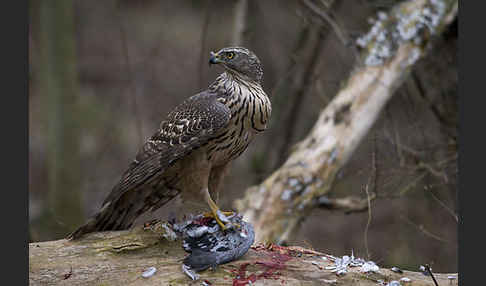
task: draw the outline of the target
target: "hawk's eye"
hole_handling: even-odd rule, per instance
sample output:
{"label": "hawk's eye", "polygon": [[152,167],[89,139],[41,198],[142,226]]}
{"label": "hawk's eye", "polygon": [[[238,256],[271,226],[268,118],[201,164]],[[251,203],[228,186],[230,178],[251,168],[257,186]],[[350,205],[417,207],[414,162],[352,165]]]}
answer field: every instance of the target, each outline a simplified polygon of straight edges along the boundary
{"label": "hawk's eye", "polygon": [[233,58],[235,54],[233,52],[229,52],[228,54],[227,52],[227,57],[228,59],[232,59]]}

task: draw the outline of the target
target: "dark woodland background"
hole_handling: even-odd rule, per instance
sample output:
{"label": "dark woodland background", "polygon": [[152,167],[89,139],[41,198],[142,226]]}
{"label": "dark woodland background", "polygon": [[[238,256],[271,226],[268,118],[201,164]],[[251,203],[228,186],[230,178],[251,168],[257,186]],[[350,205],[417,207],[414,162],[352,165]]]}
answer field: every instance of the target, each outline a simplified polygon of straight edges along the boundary
{"label": "dark woodland background", "polygon": [[[30,1],[29,54],[29,204],[30,242],[63,238],[93,214],[133,158],[144,140],[151,135],[168,112],[186,98],[207,87],[223,69],[207,65],[209,53],[232,44],[235,36],[233,24],[237,1],[212,0],[202,1],[121,1]],[[350,195],[366,197],[365,186],[372,188],[379,196],[371,203],[371,211],[348,214],[339,211],[316,209],[289,243],[309,247],[338,256],[348,254],[371,259],[383,266],[397,266],[417,272],[419,265],[429,263],[436,272],[457,272],[457,123],[458,115],[457,20],[434,43],[426,57],[419,62],[381,114],[380,118],[347,165],[341,170],[330,196],[339,197]],[[381,10],[389,10],[398,0],[369,0],[261,1],[249,0],[242,44],[255,52],[264,64],[264,90],[270,95],[273,107],[270,129],[254,141],[243,155],[235,161],[220,198],[222,209],[231,209],[233,200],[241,197],[246,188],[260,182],[282,164],[292,146],[308,133],[321,109],[332,99],[354,67],[354,40],[369,29],[371,19]],[[331,16],[352,41],[346,47],[329,24],[310,10],[304,2],[311,2]],[[170,206],[153,214],[164,219]]]}

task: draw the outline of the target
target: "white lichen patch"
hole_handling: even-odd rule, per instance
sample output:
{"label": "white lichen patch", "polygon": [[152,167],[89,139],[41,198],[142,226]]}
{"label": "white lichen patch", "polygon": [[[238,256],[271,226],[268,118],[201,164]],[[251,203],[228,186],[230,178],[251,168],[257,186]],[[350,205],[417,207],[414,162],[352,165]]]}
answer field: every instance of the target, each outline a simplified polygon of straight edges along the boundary
{"label": "white lichen patch", "polygon": [[[394,55],[399,46],[407,42],[419,45],[426,41],[426,35],[432,35],[436,34],[442,19],[444,19],[447,12],[447,7],[446,0],[423,0],[417,4],[416,1],[407,1],[401,4],[388,13],[381,11],[377,13],[377,17],[372,21],[368,21],[373,24],[369,32],[356,40],[357,45],[368,50],[363,62],[368,66],[374,66],[381,65],[389,58]],[[420,56],[421,51],[417,48],[408,62],[410,64],[414,63]]]}
{"label": "white lichen patch", "polygon": [[421,52],[419,48],[415,47],[416,48],[413,48],[411,52],[409,58],[408,56],[407,61],[403,64],[406,66],[411,66],[413,64],[420,58]]}
{"label": "white lichen patch", "polygon": [[312,175],[308,174],[305,174],[303,178],[303,183],[307,185],[313,182],[314,179]]}
{"label": "white lichen patch", "polygon": [[289,200],[292,196],[293,191],[289,189],[285,189],[282,193],[281,195],[281,199],[285,201]]}
{"label": "white lichen patch", "polygon": [[297,179],[293,178],[291,178],[290,180],[289,178],[288,184],[293,188],[297,186],[298,184],[299,186],[299,181]]}
{"label": "white lichen patch", "polygon": [[302,196],[304,196],[312,192],[313,189],[309,186],[306,186],[302,193]]}
{"label": "white lichen patch", "polygon": [[338,152],[337,148],[334,148],[329,156],[328,160],[327,161],[328,164],[330,164],[334,163],[335,159],[337,158]]}
{"label": "white lichen patch", "polygon": [[266,189],[264,186],[260,186],[259,191],[260,195],[261,194],[265,193]]}

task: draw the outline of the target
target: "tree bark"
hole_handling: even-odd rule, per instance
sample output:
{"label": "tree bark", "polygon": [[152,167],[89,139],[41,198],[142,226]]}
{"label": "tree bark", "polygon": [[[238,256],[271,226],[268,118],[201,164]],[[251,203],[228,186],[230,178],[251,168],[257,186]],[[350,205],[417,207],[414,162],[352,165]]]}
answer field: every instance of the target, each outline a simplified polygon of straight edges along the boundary
{"label": "tree bark", "polygon": [[[382,268],[376,273],[360,273],[360,267],[348,268],[348,273],[339,276],[325,268],[334,265],[329,255],[304,248],[256,245],[239,260],[219,266],[215,270],[210,269],[199,273],[199,280],[193,281],[181,271],[182,261],[186,255],[179,239],[171,240],[165,228],[147,229],[140,226],[128,231],[90,233],[80,240],[70,241],[63,239],[55,241],[29,243],[29,275],[30,285],[206,285],[242,285],[249,285],[248,281],[252,281],[252,285],[334,285],[376,285],[379,280],[387,282],[405,277],[409,278],[414,286],[434,286],[432,278],[421,273],[406,271],[401,274]],[[457,279],[449,281],[448,276],[458,274],[433,274],[440,285],[457,285]],[[141,274],[150,267],[155,267],[156,271],[152,276],[145,278]]]}
{"label": "tree bark", "polygon": [[239,46],[243,45],[245,40],[244,37],[247,27],[247,20],[248,0],[237,0],[234,7],[233,28],[231,43],[233,45]]}
{"label": "tree bark", "polygon": [[415,0],[402,2],[392,9],[388,14],[380,13],[369,33],[358,39],[357,44],[363,48],[362,59],[363,65],[358,65],[343,87],[320,115],[309,135],[294,147],[286,162],[261,184],[248,189],[242,199],[235,202],[235,206],[244,216],[245,220],[254,224],[257,241],[283,243],[296,231],[302,220],[318,205],[318,199],[330,191],[337,173],[346,163],[379,116],[380,112],[393,95],[395,91],[406,78],[417,60],[423,56],[433,37],[439,34],[456,17],[458,4],[457,0],[443,0],[437,1]]}

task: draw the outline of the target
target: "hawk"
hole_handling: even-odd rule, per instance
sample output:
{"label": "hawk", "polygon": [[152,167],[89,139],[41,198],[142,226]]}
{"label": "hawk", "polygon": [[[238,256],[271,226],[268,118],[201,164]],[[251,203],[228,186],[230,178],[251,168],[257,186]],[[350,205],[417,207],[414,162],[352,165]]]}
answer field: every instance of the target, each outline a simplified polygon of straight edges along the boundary
{"label": "hawk", "polygon": [[83,225],[67,237],[74,240],[89,232],[111,230],[129,229],[137,217],[148,211],[155,211],[176,197],[181,196],[183,202],[188,199],[205,201],[211,211],[207,214],[212,216],[223,229],[231,227],[228,219],[212,199],[220,186],[225,172],[230,162],[242,154],[257,134],[265,131],[271,112],[271,102],[262,87],[263,71],[261,62],[253,52],[243,47],[226,47],[215,53],[210,53],[209,64],[219,64],[225,69],[207,89],[188,98],[169,113],[156,132],[145,143],[104,201],[100,210]]}

